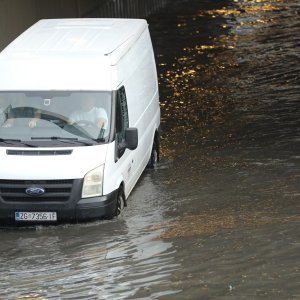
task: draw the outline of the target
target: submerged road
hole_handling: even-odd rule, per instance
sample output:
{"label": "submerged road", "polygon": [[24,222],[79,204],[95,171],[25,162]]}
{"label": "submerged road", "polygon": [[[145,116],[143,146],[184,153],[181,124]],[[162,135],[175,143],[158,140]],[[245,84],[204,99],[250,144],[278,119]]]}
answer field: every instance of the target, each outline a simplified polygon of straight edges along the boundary
{"label": "submerged road", "polygon": [[174,0],[166,7],[148,18],[157,60],[160,86],[162,117],[162,159],[157,169],[145,171],[129,199],[128,206],[121,216],[111,221],[99,221],[85,224],[16,229],[1,229],[0,258],[0,299],[300,299],[300,124],[300,5],[298,0],[226,1],[197,0],[193,1]]}

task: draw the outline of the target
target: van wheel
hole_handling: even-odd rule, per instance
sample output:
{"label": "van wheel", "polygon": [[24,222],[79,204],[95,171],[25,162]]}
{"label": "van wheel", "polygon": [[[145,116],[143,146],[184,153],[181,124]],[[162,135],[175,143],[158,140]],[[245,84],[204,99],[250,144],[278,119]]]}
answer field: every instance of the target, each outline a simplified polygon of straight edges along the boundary
{"label": "van wheel", "polygon": [[114,209],[111,213],[106,216],[107,217],[105,218],[110,220],[119,215],[120,215],[125,206],[127,206],[126,203],[125,196],[122,187],[120,187],[117,195],[115,208]]}
{"label": "van wheel", "polygon": [[155,167],[159,160],[159,144],[154,140],[156,139],[154,139],[152,148],[150,157],[149,161],[147,165],[147,168],[151,168],[153,169]]}
{"label": "van wheel", "polygon": [[122,211],[126,205],[125,196],[122,189],[120,187],[118,194],[117,199],[116,216],[120,215]]}

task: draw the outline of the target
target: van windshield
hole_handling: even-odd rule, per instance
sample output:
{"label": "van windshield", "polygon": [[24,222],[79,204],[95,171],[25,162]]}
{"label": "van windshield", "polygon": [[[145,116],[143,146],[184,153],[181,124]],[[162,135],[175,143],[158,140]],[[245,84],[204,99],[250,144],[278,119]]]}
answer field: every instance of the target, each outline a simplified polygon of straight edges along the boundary
{"label": "van windshield", "polygon": [[110,130],[111,116],[111,106],[112,92],[72,92],[52,91],[48,92],[40,91],[27,92],[0,92],[0,146],[50,146],[91,145],[108,142]]}

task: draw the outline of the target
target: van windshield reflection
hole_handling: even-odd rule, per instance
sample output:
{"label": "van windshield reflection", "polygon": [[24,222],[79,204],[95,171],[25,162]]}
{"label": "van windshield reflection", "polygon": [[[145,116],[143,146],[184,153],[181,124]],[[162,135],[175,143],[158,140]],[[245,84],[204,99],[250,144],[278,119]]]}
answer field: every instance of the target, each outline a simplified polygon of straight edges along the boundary
{"label": "van windshield reflection", "polygon": [[110,130],[111,102],[111,92],[32,92],[0,92],[0,143],[5,140],[26,141],[35,141],[36,144],[39,140],[44,144],[53,145],[60,141],[64,144],[72,144],[76,141],[80,144],[88,145],[98,143],[104,143],[108,142]]}

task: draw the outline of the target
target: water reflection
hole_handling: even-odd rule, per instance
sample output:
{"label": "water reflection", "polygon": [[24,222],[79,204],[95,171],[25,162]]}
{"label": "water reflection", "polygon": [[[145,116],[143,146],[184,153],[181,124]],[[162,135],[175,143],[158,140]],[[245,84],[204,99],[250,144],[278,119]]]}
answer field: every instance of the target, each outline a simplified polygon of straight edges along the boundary
{"label": "water reflection", "polygon": [[292,222],[300,222],[300,216],[292,216],[281,214],[271,211],[267,213],[263,211],[253,211],[249,210],[241,212],[230,209],[225,209],[221,211],[215,210],[217,211],[206,212],[202,214],[187,214],[178,219],[162,223],[161,227],[163,231],[160,238],[167,239],[172,239],[180,237],[188,237],[207,236],[222,232],[226,232],[236,230],[258,227],[266,225],[279,224],[283,224]]}
{"label": "water reflection", "polygon": [[[99,238],[99,231],[103,230],[103,223],[95,228],[86,228],[90,234],[88,239],[81,236],[87,233],[81,228],[70,241],[70,230],[66,228],[61,228],[61,235],[49,237],[49,229],[43,229],[43,237],[20,238],[14,241],[11,235],[12,240],[6,250],[6,254],[2,255],[1,260],[2,279],[0,296],[6,299],[41,298],[73,297],[89,299],[123,299],[138,293],[143,294],[143,290],[147,290],[147,286],[152,286],[156,283],[167,284],[169,274],[178,266],[172,262],[172,256],[167,251],[171,244],[153,239],[155,235],[148,234],[143,237],[130,239],[126,234],[126,239],[112,240]],[[174,293],[168,289],[163,292]]]}
{"label": "water reflection", "polygon": [[[173,24],[168,32],[159,32],[173,47],[164,47],[158,39],[159,61],[164,134],[163,143],[163,158],[173,163],[171,171],[165,173],[168,178],[163,181],[167,190],[175,197],[169,200],[165,213],[168,217],[158,227],[164,229],[160,238],[173,241],[181,260],[183,274],[179,273],[174,281],[184,288],[179,297],[210,298],[233,297],[243,299],[264,297],[268,299],[297,298],[299,294],[298,278],[300,269],[294,267],[299,255],[299,234],[296,228],[299,224],[299,157],[299,82],[299,2],[292,0],[264,1],[241,1],[212,3],[192,13],[182,0],[178,15],[170,13],[164,20]],[[178,43],[172,43],[168,36],[175,31],[176,26]],[[191,39],[186,43],[188,35]]]}
{"label": "water reflection", "polygon": [[[154,190],[150,193],[153,188],[150,177],[145,176],[141,189],[144,184],[149,191],[149,196],[154,198],[145,200],[144,208],[149,207],[148,213],[141,215],[131,215],[132,212],[112,221],[102,221],[77,225],[66,225],[58,227],[37,227],[1,232],[2,238],[7,242],[1,246],[0,268],[2,273],[0,288],[0,298],[11,299],[49,299],[53,298],[116,299],[130,298],[136,295],[147,297],[154,293],[156,285],[165,286],[157,296],[176,293],[176,290],[171,289],[168,285],[170,274],[179,268],[179,264],[174,262],[174,249],[172,249],[172,243],[159,239],[162,229],[154,229],[154,224],[162,221],[162,212],[163,206],[158,207],[154,205],[157,198],[157,192]],[[139,190],[132,195],[132,202],[140,202]]]}
{"label": "water reflection", "polygon": [[[297,79],[295,64],[297,53],[293,43],[292,35],[297,25],[288,21],[284,14],[297,17],[298,12],[293,7],[295,1],[264,1],[236,1],[231,4],[220,8],[206,10],[202,8],[195,13],[190,12],[190,19],[185,19],[183,14],[175,16],[171,12],[165,23],[173,23],[177,28],[177,44],[173,43],[169,36],[173,34],[174,28],[170,27],[169,31],[163,33],[163,38],[171,43],[173,47],[166,48],[160,47],[160,39],[158,45],[160,51],[158,55],[160,75],[163,123],[165,131],[163,143],[165,156],[174,158],[174,154],[170,149],[176,149],[181,152],[188,151],[190,144],[201,145],[206,144],[211,133],[208,128],[217,128],[232,118],[232,113],[248,111],[262,104],[270,105],[274,100],[275,95],[279,88],[278,84],[282,81],[282,92],[290,88],[294,91],[292,85]],[[291,61],[290,71],[278,71],[280,52],[286,58],[287,67]],[[284,31],[290,27],[291,41],[284,44],[276,45],[281,39],[289,38]],[[207,23],[214,30],[215,36],[211,35],[211,31],[207,31]],[[230,142],[233,133],[229,133],[226,142]],[[186,12],[188,9],[183,2],[181,9]],[[272,98],[266,99],[266,90]],[[185,42],[189,35],[189,45]],[[174,44],[177,50],[174,54]],[[282,96],[276,94],[277,99]],[[187,141],[184,136],[190,137]],[[275,66],[278,61],[277,69]],[[247,89],[248,93],[243,92]]]}

